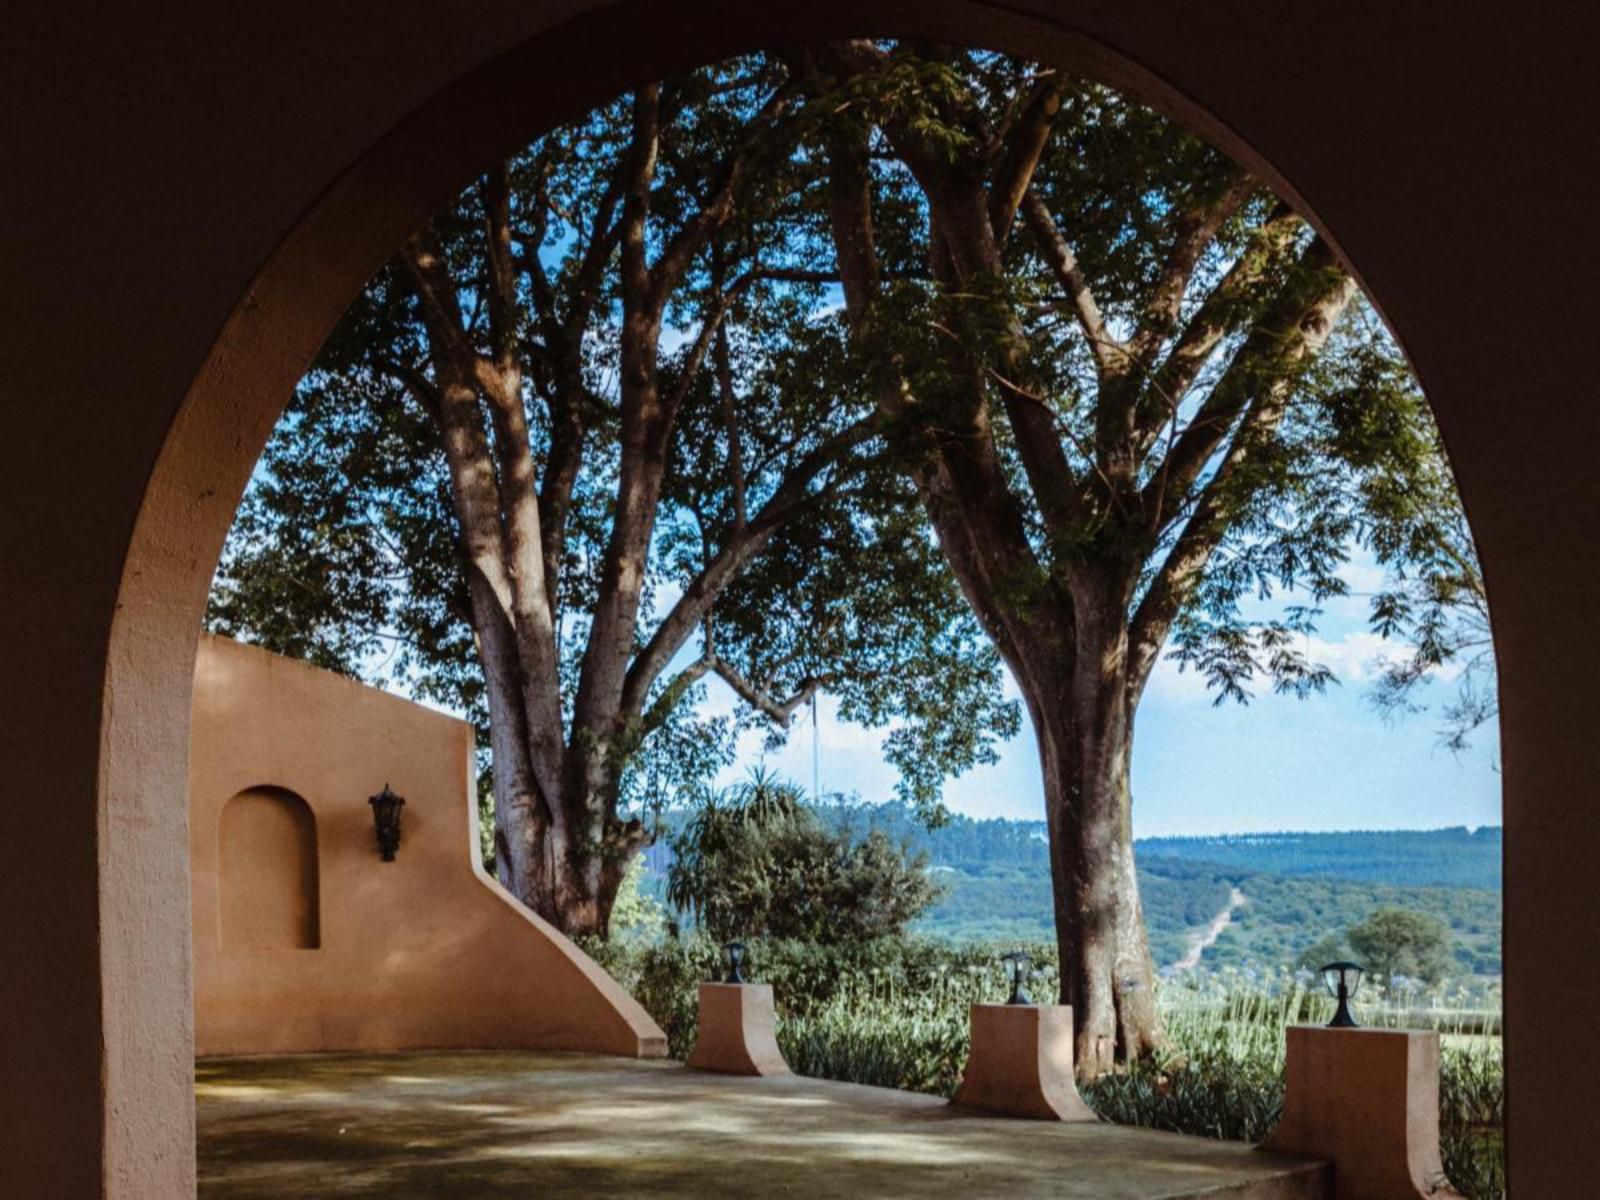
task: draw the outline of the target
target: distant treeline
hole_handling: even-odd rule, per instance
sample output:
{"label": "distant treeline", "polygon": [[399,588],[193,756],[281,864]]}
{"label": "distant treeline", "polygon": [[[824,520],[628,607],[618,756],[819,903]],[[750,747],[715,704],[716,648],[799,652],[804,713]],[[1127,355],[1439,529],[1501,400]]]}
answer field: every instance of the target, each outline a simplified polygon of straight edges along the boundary
{"label": "distant treeline", "polygon": [[[1142,898],[1153,956],[1160,965],[1181,959],[1195,930],[1208,924],[1227,904],[1233,887],[1239,887],[1248,901],[1202,961],[1206,967],[1288,966],[1327,935],[1338,937],[1380,906],[1397,906],[1435,915],[1451,929],[1453,953],[1463,973],[1493,975],[1500,972],[1501,829],[1460,827],[1427,831],[1361,831],[1330,833],[1284,833],[1141,839],[1136,844]],[[947,891],[943,899],[915,927],[922,933],[954,941],[1005,939],[1046,942],[1054,937],[1048,854],[1042,821],[978,819],[954,813],[942,827],[929,832],[904,805],[836,802],[821,807],[825,821],[863,831],[876,827],[924,852]],[[659,882],[671,860],[664,836],[646,854],[651,877]],[[663,834],[676,831],[683,815],[669,812],[662,816]]]}
{"label": "distant treeline", "polygon": [[[1460,826],[1431,830],[1260,833],[1138,839],[1135,850],[1142,864],[1159,857],[1200,861],[1209,869],[1223,866],[1236,881],[1240,872],[1359,880],[1401,886],[1439,886],[1497,890],[1501,888],[1503,830],[1495,825],[1471,830]],[[894,802],[878,805],[838,802],[824,807],[832,821],[881,829],[927,852],[932,863],[979,875],[992,868],[1049,867],[1044,821],[975,818],[953,813],[946,824],[930,833],[906,806]],[[1175,868],[1168,866],[1162,873],[1175,878]]]}
{"label": "distant treeline", "polygon": [[1351,879],[1405,886],[1438,886],[1501,890],[1503,831],[1499,826],[1483,826],[1474,831],[1459,827],[1422,831],[1358,831],[1327,833],[1276,833],[1140,839],[1136,851],[1143,857],[1171,856],[1277,875]]}

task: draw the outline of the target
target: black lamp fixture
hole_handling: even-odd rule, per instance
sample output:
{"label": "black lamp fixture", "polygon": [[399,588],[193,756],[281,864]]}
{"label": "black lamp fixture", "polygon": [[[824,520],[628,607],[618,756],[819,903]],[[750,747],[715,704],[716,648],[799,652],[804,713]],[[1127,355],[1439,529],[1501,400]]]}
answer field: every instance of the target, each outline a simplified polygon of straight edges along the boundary
{"label": "black lamp fixture", "polygon": [[1029,1005],[1033,1003],[1025,988],[1031,973],[1031,955],[1021,951],[1013,951],[1002,956],[1001,961],[1005,966],[1008,978],[1012,986],[1012,993],[1007,1001],[1008,1005]]}
{"label": "black lamp fixture", "polygon": [[406,801],[391,790],[387,782],[382,791],[370,797],[368,802],[373,811],[377,844],[384,862],[393,862],[401,840],[401,811]]}
{"label": "black lamp fixture", "polygon": [[746,947],[743,943],[736,941],[731,941],[725,944],[724,949],[728,962],[728,973],[723,982],[727,984],[742,984],[746,982],[741,970],[746,954]]}
{"label": "black lamp fixture", "polygon": [[1339,1001],[1337,1008],[1328,1028],[1354,1028],[1358,1026],[1350,1011],[1349,1002],[1356,992],[1363,974],[1363,968],[1356,963],[1340,961],[1328,964],[1320,968],[1328,991]]}

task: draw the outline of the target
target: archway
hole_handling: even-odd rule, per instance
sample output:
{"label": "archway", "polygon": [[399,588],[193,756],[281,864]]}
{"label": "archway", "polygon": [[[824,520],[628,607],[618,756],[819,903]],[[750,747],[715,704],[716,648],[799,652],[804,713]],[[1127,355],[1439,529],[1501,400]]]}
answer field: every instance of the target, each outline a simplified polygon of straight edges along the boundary
{"label": "archway", "polygon": [[[192,390],[154,474],[126,562],[109,652],[99,788],[103,807],[116,797],[140,797],[147,820],[119,825],[100,848],[103,1021],[106,1027],[105,1180],[175,1194],[185,1186],[187,1077],[175,1069],[185,1054],[186,974],[178,968],[157,979],[143,964],[152,955],[176,967],[183,959],[182,765],[189,668],[206,579],[246,473],[294,380],[349,297],[408,226],[449,194],[485,156],[558,115],[495,102],[542,65],[553,93],[570,83],[563,104],[584,103],[632,79],[673,68],[675,54],[704,59],[754,39],[862,31],[868,10],[753,15],[701,6],[687,12],[722,21],[712,36],[685,27],[686,9],[641,16],[626,45],[588,46],[596,30],[566,27],[451,89],[390,136],[327,193],[274,255],[230,320]],[[1515,893],[1507,931],[1513,973],[1527,971],[1527,990],[1508,997],[1515,1076],[1552,1084],[1570,1047],[1518,1040],[1518,1028],[1555,1027],[1583,988],[1582,971],[1563,979],[1551,949],[1533,958],[1537,924],[1585,892],[1552,869],[1537,883],[1536,864],[1576,865],[1584,842],[1534,818],[1535,801],[1584,787],[1582,748],[1550,733],[1566,700],[1582,694],[1583,655],[1564,665],[1545,648],[1557,633],[1582,634],[1581,605],[1551,611],[1517,586],[1523,570],[1559,579],[1568,557],[1554,549],[1594,511],[1586,486],[1564,470],[1540,492],[1549,546],[1523,544],[1508,500],[1519,490],[1533,442],[1469,403],[1479,366],[1469,353],[1452,367],[1448,319],[1423,315],[1440,280],[1403,282],[1434,259],[1378,230],[1383,213],[1363,218],[1347,159],[1323,172],[1309,169],[1317,155],[1289,154],[1259,95],[1248,96],[1198,67],[1186,78],[1280,161],[1296,159],[1307,175],[1307,193],[1374,263],[1368,276],[1412,350],[1431,396],[1463,407],[1442,412],[1497,594],[1504,678],[1509,842]],[[874,6],[869,13],[885,32],[915,30],[1028,49],[1121,85],[1181,115],[1282,185],[1284,181],[1166,83],[1061,28],[963,3],[916,17],[894,5]],[[1076,18],[1176,76],[1195,33],[1179,24],[1140,30],[1109,6]],[[1557,1099],[1519,1090],[1513,1133],[1519,1183],[1552,1192],[1563,1157],[1533,1139]],[[489,113],[482,143],[437,149],[428,132],[460,112]],[[514,113],[522,127],[490,129]]]}

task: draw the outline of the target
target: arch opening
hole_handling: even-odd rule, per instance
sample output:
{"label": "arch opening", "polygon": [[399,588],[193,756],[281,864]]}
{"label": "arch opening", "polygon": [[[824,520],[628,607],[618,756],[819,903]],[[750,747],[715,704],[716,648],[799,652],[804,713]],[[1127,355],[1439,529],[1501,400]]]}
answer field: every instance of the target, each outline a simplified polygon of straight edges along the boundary
{"label": "arch opening", "polygon": [[[1148,989],[1148,983],[1144,983],[1142,986],[1146,989]],[[1137,980],[1136,982],[1138,982]],[[1030,698],[1031,700],[1031,697]]]}
{"label": "arch opening", "polygon": [[[150,488],[133,543],[111,655],[112,680],[161,693],[163,724],[156,754],[132,753],[127,718],[108,710],[109,777],[119,785],[145,789],[176,804],[181,792],[182,708],[210,563],[215,564],[233,507],[245,480],[297,377],[347,303],[397,240],[489,158],[551,122],[557,108],[529,101],[503,105],[510,72],[524,79],[530,64],[555,69],[554,54],[577,62],[572,45],[556,39],[517,53],[452,91],[387,139],[319,202],[263,268],[249,301],[235,313],[184,406]],[[987,44],[1012,44],[1123,86],[1167,111],[1178,112],[1213,137],[1225,133],[1174,90],[1107,51],[1053,27],[954,4],[934,18],[914,18],[889,5],[878,18],[898,31],[948,33],[951,23],[983,32]],[[619,77],[588,81],[580,92],[597,100],[620,85],[665,73],[683,41],[663,38],[658,48],[632,47],[612,59]],[[428,163],[426,180],[411,174],[445,112],[487,113],[478,140],[466,139]],[[822,37],[842,29],[839,16],[822,13],[804,24],[804,35]],[[715,38],[756,44],[752,30],[730,20]],[[1248,151],[1243,157],[1292,195],[1281,179]],[[156,761],[177,750],[176,767]],[[1218,139],[1238,151],[1237,138]]]}

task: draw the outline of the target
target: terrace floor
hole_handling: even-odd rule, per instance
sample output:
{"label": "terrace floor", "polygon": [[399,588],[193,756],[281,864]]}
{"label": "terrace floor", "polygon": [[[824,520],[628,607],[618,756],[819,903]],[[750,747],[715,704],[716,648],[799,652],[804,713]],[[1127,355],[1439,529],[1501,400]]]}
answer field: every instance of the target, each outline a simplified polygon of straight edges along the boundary
{"label": "terrace floor", "polygon": [[677,1063],[546,1053],[415,1053],[201,1061],[196,1065],[200,1195],[206,1199],[330,1196],[384,1197],[639,1196],[667,1197],[795,1195],[807,1198],[915,1196],[1081,1197],[1107,1200],[1197,1197],[1261,1200],[1325,1200],[1331,1193],[1321,1164],[1263,1154],[1245,1146],[1104,1125],[1061,1125],[975,1115],[922,1095],[803,1078],[755,1079],[693,1073]]}

